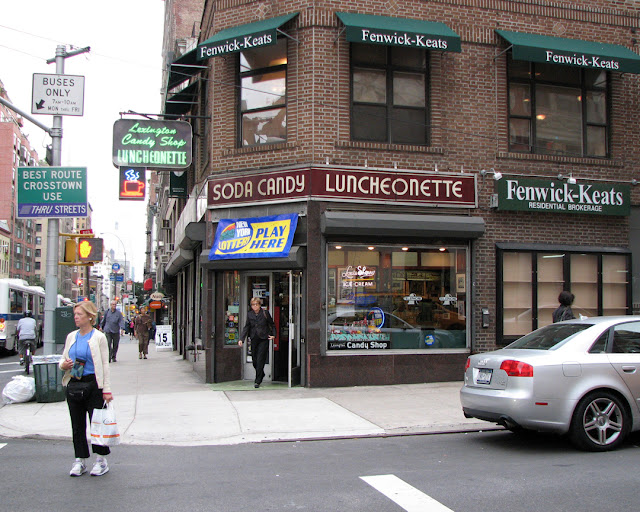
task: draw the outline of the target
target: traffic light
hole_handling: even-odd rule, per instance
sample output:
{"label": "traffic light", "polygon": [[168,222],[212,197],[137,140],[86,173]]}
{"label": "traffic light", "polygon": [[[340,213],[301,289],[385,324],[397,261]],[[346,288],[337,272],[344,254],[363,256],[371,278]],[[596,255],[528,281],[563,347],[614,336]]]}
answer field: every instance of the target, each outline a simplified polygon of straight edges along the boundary
{"label": "traffic light", "polygon": [[76,261],[77,245],[75,238],[67,238],[65,241],[65,245],[64,262],[70,263]]}
{"label": "traffic light", "polygon": [[83,280],[79,278],[77,280],[77,284],[78,286],[82,286],[83,284]]}
{"label": "traffic light", "polygon": [[95,238],[79,238],[77,247],[78,261],[81,262],[101,262],[103,258],[103,238]]}

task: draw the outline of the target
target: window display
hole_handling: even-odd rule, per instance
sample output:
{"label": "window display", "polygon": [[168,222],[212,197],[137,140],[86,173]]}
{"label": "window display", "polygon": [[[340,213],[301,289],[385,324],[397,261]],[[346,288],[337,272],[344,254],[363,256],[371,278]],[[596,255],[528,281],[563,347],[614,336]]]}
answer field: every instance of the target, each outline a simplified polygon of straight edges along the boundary
{"label": "window display", "polygon": [[327,298],[327,350],[385,350],[406,349],[420,350],[462,348],[467,347],[466,324],[466,287],[467,249],[463,247],[415,247],[333,244],[328,247]]}

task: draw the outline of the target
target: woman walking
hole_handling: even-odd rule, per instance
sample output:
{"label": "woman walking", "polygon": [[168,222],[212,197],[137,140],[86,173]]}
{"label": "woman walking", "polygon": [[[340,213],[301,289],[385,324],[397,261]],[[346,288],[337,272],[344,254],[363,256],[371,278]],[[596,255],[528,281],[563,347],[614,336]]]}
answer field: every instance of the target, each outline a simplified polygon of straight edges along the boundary
{"label": "woman walking", "polygon": [[247,336],[251,339],[252,363],[256,371],[255,383],[254,387],[258,389],[265,375],[264,368],[268,353],[269,341],[275,338],[276,331],[274,322],[269,312],[261,308],[262,300],[257,297],[253,297],[250,302],[251,309],[247,314],[247,320],[240,336],[238,344],[241,347]]}

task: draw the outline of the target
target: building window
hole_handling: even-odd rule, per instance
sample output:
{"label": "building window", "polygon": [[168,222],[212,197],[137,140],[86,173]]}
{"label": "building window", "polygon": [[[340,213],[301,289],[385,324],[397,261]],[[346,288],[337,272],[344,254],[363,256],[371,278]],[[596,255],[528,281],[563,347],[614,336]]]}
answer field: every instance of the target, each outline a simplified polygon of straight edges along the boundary
{"label": "building window", "polygon": [[36,261],[34,265],[35,265],[35,270],[41,270],[41,262],[37,261]]}
{"label": "building window", "polygon": [[23,239],[23,230],[21,227],[17,227],[16,230],[16,238],[21,239]]}
{"label": "building window", "polygon": [[41,231],[42,233],[42,224],[40,223],[36,223],[35,229],[36,227],[36,232],[40,233]]}
{"label": "building window", "polygon": [[15,247],[15,252],[17,255],[22,254],[22,244],[18,243],[17,243]]}
{"label": "building window", "polygon": [[418,49],[360,44],[351,44],[351,136],[352,140],[401,144],[427,145],[429,136],[428,129],[428,55],[426,51]]}
{"label": "building window", "polygon": [[580,157],[610,157],[609,142],[610,125],[609,114],[609,74],[605,71],[578,68],[574,67],[513,60],[510,54],[508,64],[509,96],[509,151]]}
{"label": "building window", "polygon": [[463,349],[467,347],[466,315],[467,301],[467,248],[412,247],[338,244],[331,243],[328,250],[327,295],[327,349],[333,351],[374,350],[403,350]]}
{"label": "building window", "polygon": [[28,261],[26,262],[25,263],[25,270],[26,272],[30,272],[31,270],[31,265]]}
{"label": "building window", "polygon": [[558,306],[558,296],[562,290],[568,290],[576,296],[572,308],[575,316],[596,316],[625,315],[631,312],[630,254],[588,253],[574,253],[567,251],[520,251],[498,250],[498,272],[499,294],[498,309],[500,314],[498,340],[499,344],[505,344],[538,328],[552,323],[552,313]]}
{"label": "building window", "polygon": [[42,243],[42,237],[38,236],[37,237],[36,235],[35,240],[36,245],[41,245]]}
{"label": "building window", "polygon": [[277,43],[271,46],[240,52],[239,75],[240,86],[239,93],[239,146],[251,146],[263,144],[284,142],[287,138],[286,126],[287,104],[286,88],[287,70],[287,43],[285,39],[279,39]]}
{"label": "building window", "polygon": [[31,248],[27,247],[26,250],[26,257],[30,258],[32,256],[32,252]]}
{"label": "building window", "polygon": [[41,249],[35,249],[35,257],[39,258],[40,256],[41,258]]}

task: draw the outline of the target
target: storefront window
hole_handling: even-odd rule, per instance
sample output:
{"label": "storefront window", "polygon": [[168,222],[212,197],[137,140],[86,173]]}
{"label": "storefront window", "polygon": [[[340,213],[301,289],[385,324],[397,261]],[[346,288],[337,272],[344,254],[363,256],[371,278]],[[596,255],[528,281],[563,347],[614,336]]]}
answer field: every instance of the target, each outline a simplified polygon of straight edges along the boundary
{"label": "storefront window", "polygon": [[327,301],[327,348],[331,351],[368,350],[420,350],[465,348],[467,344],[466,328],[467,290],[467,249],[462,247],[411,247],[337,244],[333,243],[328,248]]}
{"label": "storefront window", "polygon": [[427,53],[421,49],[375,46],[364,44],[351,44],[352,106],[352,139],[359,141],[384,142],[398,144],[409,144],[424,145],[428,144],[427,117]]}
{"label": "storefront window", "polygon": [[237,345],[239,337],[239,315],[240,293],[240,274],[236,271],[224,273],[224,282],[223,287],[225,319],[224,330],[224,345]]}
{"label": "storefront window", "polygon": [[240,91],[239,95],[240,111],[240,146],[247,146],[283,142],[287,140],[286,127],[286,86],[287,64],[287,47],[286,40],[280,39],[275,45],[256,49],[247,50],[240,53]]}
{"label": "storefront window", "polygon": [[503,345],[538,328],[552,323],[552,313],[558,306],[558,296],[562,290],[568,290],[576,296],[572,308],[575,316],[625,315],[630,313],[630,281],[629,276],[630,256],[626,254],[586,253],[574,253],[566,251],[518,251],[498,250],[498,276],[499,290],[498,315],[502,316],[498,334],[498,344]]}
{"label": "storefront window", "polygon": [[509,151],[571,156],[609,157],[608,140],[609,125],[608,112],[608,76],[606,71],[586,70],[572,67],[512,60],[510,56],[508,64],[509,84]]}

